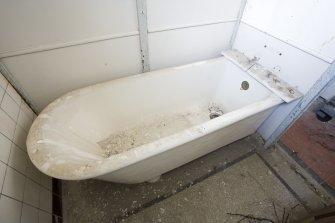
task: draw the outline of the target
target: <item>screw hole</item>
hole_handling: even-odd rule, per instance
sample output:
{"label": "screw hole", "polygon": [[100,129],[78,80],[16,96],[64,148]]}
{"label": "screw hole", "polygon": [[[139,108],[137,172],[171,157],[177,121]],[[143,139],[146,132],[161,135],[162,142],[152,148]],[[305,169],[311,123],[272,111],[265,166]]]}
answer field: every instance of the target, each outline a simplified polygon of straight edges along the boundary
{"label": "screw hole", "polygon": [[296,93],[295,92],[293,89],[289,89],[289,93],[292,94]]}

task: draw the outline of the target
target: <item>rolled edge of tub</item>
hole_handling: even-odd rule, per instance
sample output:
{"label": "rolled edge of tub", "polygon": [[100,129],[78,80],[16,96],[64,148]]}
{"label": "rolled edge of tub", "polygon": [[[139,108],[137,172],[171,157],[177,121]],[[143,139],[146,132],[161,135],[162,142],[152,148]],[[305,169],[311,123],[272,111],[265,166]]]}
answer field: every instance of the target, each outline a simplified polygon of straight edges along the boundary
{"label": "rolled edge of tub", "polygon": [[142,145],[125,152],[106,158],[91,154],[88,157],[82,156],[80,162],[66,162],[66,159],[62,161],[59,159],[59,155],[65,156],[62,154],[56,154],[64,150],[64,144],[57,144],[54,140],[45,138],[43,132],[43,126],[48,125],[48,118],[42,117],[48,115],[52,116],[51,112],[53,107],[62,103],[61,99],[56,100],[54,103],[50,104],[34,122],[28,134],[27,141],[28,154],[34,165],[42,172],[52,177],[65,180],[82,180],[97,177],[118,170],[142,160],[149,158],[206,135],[216,131],[260,112],[267,110],[283,102],[283,100],[273,93],[265,99],[228,113],[204,123],[176,133],[147,144]]}

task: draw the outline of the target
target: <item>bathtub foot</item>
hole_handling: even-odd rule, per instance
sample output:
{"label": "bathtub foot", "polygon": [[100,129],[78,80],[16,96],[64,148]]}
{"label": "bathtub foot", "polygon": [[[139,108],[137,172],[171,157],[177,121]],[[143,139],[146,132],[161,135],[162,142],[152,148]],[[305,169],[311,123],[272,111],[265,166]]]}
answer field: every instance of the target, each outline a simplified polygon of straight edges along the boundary
{"label": "bathtub foot", "polygon": [[153,178],[147,181],[147,182],[151,183],[155,183],[156,182],[160,179],[161,175],[158,176]]}

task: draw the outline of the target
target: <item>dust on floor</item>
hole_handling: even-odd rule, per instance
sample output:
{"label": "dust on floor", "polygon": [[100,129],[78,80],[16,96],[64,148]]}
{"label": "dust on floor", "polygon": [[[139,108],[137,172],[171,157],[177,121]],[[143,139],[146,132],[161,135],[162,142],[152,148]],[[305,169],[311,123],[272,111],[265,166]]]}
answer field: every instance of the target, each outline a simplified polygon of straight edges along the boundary
{"label": "dust on floor", "polygon": [[94,180],[80,181],[63,181],[63,190],[64,220],[69,223],[76,222],[181,222],[237,222],[245,216],[250,215],[259,218],[270,219],[277,223],[276,217],[282,218],[285,209],[285,216],[289,215],[287,222],[304,217],[308,212],[321,209],[333,203],[333,199],[311,179],[304,177],[304,173],[297,167],[293,168],[291,163],[277,149],[266,152],[261,151],[262,146],[257,134],[231,144],[165,174],[158,182],[153,184],[147,183],[131,185],[118,184]]}

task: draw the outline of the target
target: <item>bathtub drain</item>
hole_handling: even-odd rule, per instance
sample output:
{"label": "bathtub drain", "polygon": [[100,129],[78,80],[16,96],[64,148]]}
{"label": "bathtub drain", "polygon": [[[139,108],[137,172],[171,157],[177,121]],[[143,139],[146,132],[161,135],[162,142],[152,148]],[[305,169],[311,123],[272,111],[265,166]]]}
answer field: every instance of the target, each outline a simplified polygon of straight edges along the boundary
{"label": "bathtub drain", "polygon": [[209,112],[209,118],[212,119],[216,118],[224,114],[223,110],[218,105],[214,103],[211,103],[208,108]]}
{"label": "bathtub drain", "polygon": [[210,119],[213,119],[218,117],[222,115],[218,113],[212,113],[210,114],[209,115]]}

